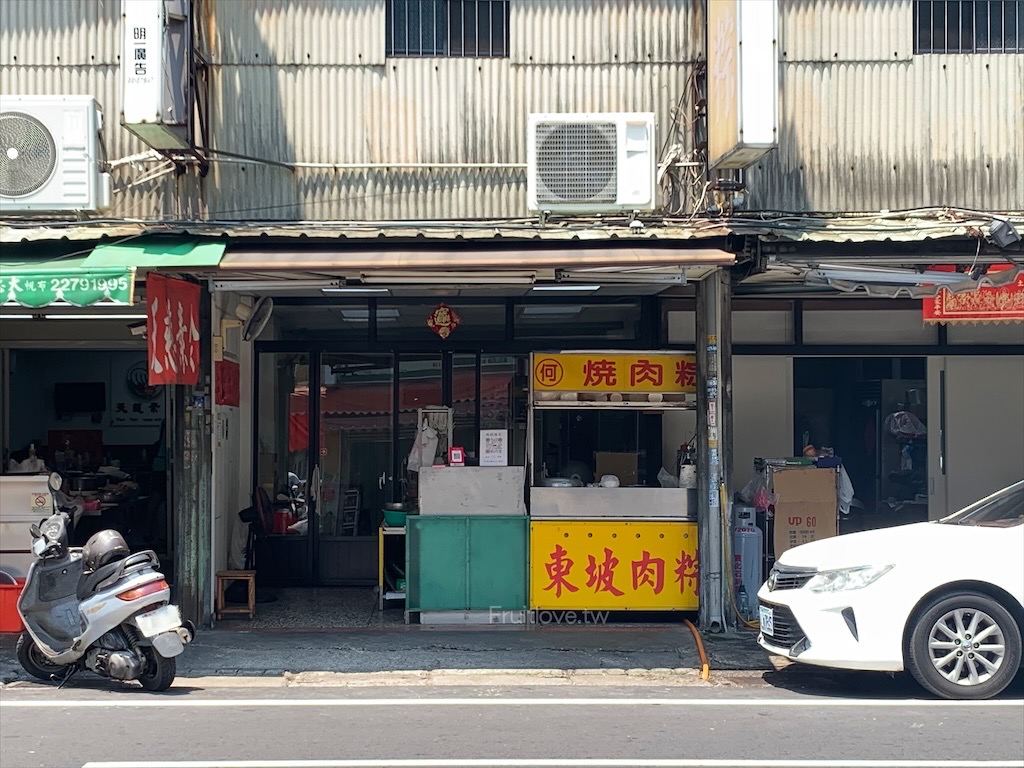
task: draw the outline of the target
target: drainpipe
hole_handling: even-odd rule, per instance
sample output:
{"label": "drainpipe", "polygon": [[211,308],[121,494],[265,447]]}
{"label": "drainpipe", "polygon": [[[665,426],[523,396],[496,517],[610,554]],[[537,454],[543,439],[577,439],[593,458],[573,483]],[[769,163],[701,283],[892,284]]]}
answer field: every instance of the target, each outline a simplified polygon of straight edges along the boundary
{"label": "drainpipe", "polygon": [[727,410],[731,405],[731,350],[728,316],[731,287],[730,272],[719,268],[696,285],[696,351],[699,382],[697,397],[697,432],[700,600],[699,617],[701,629],[712,632],[724,632],[727,628],[725,614],[728,559],[723,556],[723,522],[728,510],[722,508],[720,484],[724,482],[728,491],[730,465],[727,459],[731,450],[731,424]]}

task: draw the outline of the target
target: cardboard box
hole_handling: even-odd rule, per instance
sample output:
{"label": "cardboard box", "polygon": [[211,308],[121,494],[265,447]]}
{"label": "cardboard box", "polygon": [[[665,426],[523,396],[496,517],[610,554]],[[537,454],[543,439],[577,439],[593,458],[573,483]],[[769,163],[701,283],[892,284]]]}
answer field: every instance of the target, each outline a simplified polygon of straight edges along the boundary
{"label": "cardboard box", "polygon": [[636,485],[638,481],[638,458],[636,453],[596,452],[596,465],[595,482],[600,482],[602,475],[615,475],[619,480],[620,486]]}
{"label": "cardboard box", "polygon": [[838,496],[836,468],[785,468],[772,472],[772,491],[776,494],[773,541],[775,559],[779,558],[786,550],[801,544],[837,535]]}

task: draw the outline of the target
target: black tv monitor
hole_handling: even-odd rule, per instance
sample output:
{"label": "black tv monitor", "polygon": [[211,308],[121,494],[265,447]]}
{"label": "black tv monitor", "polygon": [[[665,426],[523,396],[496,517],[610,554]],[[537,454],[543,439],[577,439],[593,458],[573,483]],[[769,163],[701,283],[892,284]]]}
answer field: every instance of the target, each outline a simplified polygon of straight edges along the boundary
{"label": "black tv monitor", "polygon": [[90,413],[99,413],[107,410],[106,395],[106,386],[104,382],[77,382],[73,383],[56,383],[54,389],[54,403],[55,411],[59,414]]}

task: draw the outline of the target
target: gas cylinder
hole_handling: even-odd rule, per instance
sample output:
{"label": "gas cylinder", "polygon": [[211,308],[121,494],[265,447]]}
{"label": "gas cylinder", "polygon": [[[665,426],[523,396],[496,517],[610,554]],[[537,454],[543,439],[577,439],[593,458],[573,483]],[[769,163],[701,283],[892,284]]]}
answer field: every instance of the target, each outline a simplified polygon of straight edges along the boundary
{"label": "gas cylinder", "polygon": [[[756,602],[754,598],[763,583],[763,533],[756,525],[755,510],[753,506],[734,505],[733,556],[734,589],[737,595],[742,585],[750,603]],[[748,603],[746,619],[752,609]]]}

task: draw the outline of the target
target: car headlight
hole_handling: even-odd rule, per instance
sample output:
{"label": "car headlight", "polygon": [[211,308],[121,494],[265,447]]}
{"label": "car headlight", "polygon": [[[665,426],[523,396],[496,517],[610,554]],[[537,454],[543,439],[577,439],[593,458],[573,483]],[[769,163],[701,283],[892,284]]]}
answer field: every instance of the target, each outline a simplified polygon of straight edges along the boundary
{"label": "car headlight", "polygon": [[892,564],[881,566],[863,566],[817,572],[807,583],[807,587],[813,592],[824,593],[860,589],[869,585],[893,568]]}

